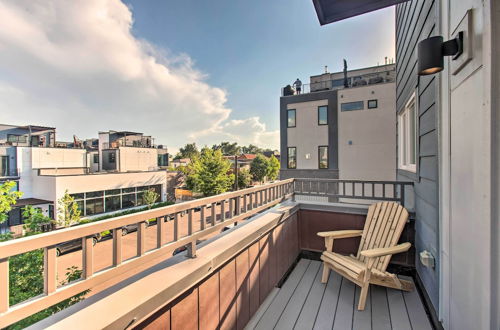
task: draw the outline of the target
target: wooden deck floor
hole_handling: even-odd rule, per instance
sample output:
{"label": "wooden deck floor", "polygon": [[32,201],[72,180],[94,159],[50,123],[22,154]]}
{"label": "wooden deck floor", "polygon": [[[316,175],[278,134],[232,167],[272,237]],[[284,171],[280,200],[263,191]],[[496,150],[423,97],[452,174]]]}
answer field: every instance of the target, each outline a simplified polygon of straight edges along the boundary
{"label": "wooden deck floor", "polygon": [[360,312],[356,309],[359,293],[359,288],[332,271],[327,285],[320,283],[322,270],[321,262],[304,259],[301,259],[287,280],[280,289],[276,289],[268,298],[247,325],[247,329],[364,329],[432,329],[417,291],[405,292],[371,285],[365,310]]}

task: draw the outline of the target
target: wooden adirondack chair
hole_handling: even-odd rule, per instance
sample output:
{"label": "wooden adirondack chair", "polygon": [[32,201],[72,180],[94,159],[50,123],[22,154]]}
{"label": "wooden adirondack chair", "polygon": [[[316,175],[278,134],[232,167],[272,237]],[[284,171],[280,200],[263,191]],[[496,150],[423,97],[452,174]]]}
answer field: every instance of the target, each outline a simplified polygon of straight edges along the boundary
{"label": "wooden adirondack chair", "polygon": [[[400,279],[394,274],[388,273],[386,269],[392,255],[406,251],[411,247],[411,243],[403,243],[396,246],[409,215],[408,211],[402,206],[394,202],[380,202],[370,206],[368,212],[365,225],[363,230],[345,230],[326,232],[319,232],[318,236],[324,237],[326,249],[322,255],[323,267],[322,283],[326,283],[331,269],[361,287],[358,310],[364,310],[369,283],[407,291],[414,290],[411,282]],[[357,255],[346,256],[333,252],[333,244],[335,239],[362,236]]]}

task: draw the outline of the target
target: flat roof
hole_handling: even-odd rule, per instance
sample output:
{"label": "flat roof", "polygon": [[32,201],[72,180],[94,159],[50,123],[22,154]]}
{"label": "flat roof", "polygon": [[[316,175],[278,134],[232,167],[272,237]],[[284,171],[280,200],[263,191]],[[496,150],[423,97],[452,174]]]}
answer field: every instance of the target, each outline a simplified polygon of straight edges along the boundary
{"label": "flat roof", "polygon": [[407,1],[409,0],[312,0],[317,14],[320,25],[324,25],[345,19],[363,14]]}
{"label": "flat roof", "polygon": [[32,130],[40,131],[45,130],[53,130],[57,129],[54,127],[50,127],[35,125],[18,125],[4,124],[0,124],[0,126],[8,126],[16,128],[26,129],[30,129],[30,126]]}

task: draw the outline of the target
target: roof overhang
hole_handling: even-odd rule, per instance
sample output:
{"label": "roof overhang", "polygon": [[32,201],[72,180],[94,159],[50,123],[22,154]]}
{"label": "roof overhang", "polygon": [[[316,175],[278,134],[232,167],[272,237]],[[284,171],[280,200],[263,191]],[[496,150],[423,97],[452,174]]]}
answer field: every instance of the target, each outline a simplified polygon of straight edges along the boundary
{"label": "roof overhang", "polygon": [[323,25],[349,18],[394,5],[408,1],[409,0],[313,0],[314,5],[320,24]]}

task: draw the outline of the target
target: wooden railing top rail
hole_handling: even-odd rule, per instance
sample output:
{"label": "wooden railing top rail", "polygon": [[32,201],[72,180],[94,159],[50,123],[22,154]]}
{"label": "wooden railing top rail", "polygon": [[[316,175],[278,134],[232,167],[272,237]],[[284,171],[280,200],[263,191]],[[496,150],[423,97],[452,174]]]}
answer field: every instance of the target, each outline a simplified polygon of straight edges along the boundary
{"label": "wooden railing top rail", "polygon": [[0,243],[0,259],[20,254],[41,248],[58,244],[72,240],[88,236],[105,231],[123,227],[127,225],[134,224],[151,218],[155,218],[173,214],[208,205],[230,199],[261,191],[288,183],[293,182],[293,179],[288,179],[254,187],[203,198],[195,200],[130,214],[86,224],[66,228],[33,236],[26,237]]}

